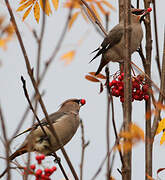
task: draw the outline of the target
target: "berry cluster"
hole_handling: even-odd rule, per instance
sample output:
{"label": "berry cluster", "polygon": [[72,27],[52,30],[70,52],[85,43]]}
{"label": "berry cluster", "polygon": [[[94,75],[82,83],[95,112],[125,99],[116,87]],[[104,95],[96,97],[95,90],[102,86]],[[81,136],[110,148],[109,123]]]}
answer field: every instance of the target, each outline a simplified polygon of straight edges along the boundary
{"label": "berry cluster", "polygon": [[[148,85],[144,83],[144,79],[143,76],[140,75],[132,77],[132,103],[135,100],[140,101],[144,100],[143,99],[147,101],[149,98],[149,87]],[[121,74],[114,78],[109,84],[109,86],[111,90],[112,95],[116,97],[120,97],[120,100],[123,104],[124,100],[124,83],[123,81],[124,77],[124,73],[121,73]]]}
{"label": "berry cluster", "polygon": [[[44,170],[40,169],[37,169],[36,171],[36,166],[37,165],[33,164],[31,165],[30,166],[30,170],[28,170],[25,166],[24,169],[24,174],[28,174],[27,173],[35,176],[35,180],[51,180],[50,177],[56,170],[57,169],[56,166],[54,166],[51,168],[45,168]],[[45,158],[45,155],[41,154],[43,155],[38,155],[34,158],[36,159],[38,165],[40,165]]]}

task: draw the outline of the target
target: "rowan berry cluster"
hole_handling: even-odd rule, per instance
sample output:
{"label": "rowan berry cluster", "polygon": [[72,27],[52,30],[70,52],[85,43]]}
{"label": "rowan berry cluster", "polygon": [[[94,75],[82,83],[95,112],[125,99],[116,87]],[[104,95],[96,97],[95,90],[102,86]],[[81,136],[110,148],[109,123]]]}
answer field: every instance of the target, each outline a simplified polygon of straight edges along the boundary
{"label": "rowan berry cluster", "polygon": [[[35,180],[51,180],[50,177],[56,170],[57,169],[56,166],[54,166],[51,168],[46,168],[43,170],[39,168],[40,169],[36,169],[36,165],[35,164],[31,164],[33,165],[30,165],[30,170],[28,170],[25,166],[24,170],[24,174],[28,174],[27,173],[31,175],[34,175],[35,176]],[[41,154],[43,155],[37,155],[35,158],[37,162],[38,165],[42,164],[42,160],[46,159],[45,158],[45,155]]]}
{"label": "rowan berry cluster", "polygon": [[[149,98],[149,86],[146,84],[145,84],[143,76],[139,75],[137,76],[133,76],[132,79],[132,103],[135,100],[139,101],[146,100],[146,102]],[[123,104],[124,100],[124,83],[123,81],[124,77],[124,73],[122,73],[115,77],[109,84],[109,86],[111,90],[112,96],[119,97],[120,97],[120,100]]]}

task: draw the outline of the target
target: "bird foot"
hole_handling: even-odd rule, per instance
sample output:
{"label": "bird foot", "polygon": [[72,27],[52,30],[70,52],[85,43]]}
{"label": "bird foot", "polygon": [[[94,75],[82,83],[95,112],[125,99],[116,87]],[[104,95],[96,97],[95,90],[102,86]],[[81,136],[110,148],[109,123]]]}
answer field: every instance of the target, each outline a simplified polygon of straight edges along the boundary
{"label": "bird foot", "polygon": [[56,158],[55,156],[54,162],[58,164],[61,162],[61,158],[57,156]]}

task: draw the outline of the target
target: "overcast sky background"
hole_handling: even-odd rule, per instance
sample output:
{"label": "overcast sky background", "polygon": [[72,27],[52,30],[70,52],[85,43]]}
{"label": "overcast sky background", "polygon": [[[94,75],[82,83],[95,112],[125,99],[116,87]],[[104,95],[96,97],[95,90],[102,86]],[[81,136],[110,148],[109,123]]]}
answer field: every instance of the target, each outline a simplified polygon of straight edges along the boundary
{"label": "overcast sky background", "polygon": [[[85,180],[91,179],[98,168],[106,153],[106,91],[99,95],[99,84],[87,81],[84,77],[88,72],[95,71],[98,67],[100,58],[96,59],[92,64],[87,64],[93,56],[89,53],[99,46],[103,39],[95,30],[92,24],[87,24],[83,18],[79,17],[76,21],[71,30],[67,34],[62,46],[56,58],[49,69],[47,74],[40,88],[40,92],[45,91],[43,99],[49,113],[55,112],[63,101],[70,98],[85,98],[87,103],[80,109],[80,116],[83,121],[85,129],[85,139],[90,141],[90,145],[85,150],[84,177]],[[12,135],[19,122],[22,115],[27,106],[27,102],[24,95],[20,78],[22,74],[27,81],[27,89],[32,95],[33,89],[28,76],[23,56],[18,42],[16,38],[9,43],[7,51],[0,50],[0,60],[2,64],[0,68],[0,101],[4,115],[8,133],[8,138]],[[44,36],[42,55],[42,63],[41,72],[44,67],[44,63],[50,56],[60,36],[62,30],[66,21],[68,10],[63,8],[64,0],[60,0],[59,8],[56,13],[53,9],[53,14],[47,18],[46,28]],[[15,13],[16,19],[32,66],[35,68],[37,52],[37,46],[36,41],[27,27],[21,20],[23,13]],[[141,143],[133,148],[132,161],[133,169],[132,174],[133,180],[144,179],[145,166],[144,161],[144,144]],[[71,141],[65,148],[78,174],[79,174],[79,167],[81,156],[81,132],[79,128],[76,134]],[[159,143],[161,135],[155,137],[153,153],[153,177],[156,178],[156,172],[158,168],[165,167],[165,159],[164,155],[165,149],[164,145],[160,146]],[[160,53],[160,59],[162,60],[163,33],[165,21],[164,14],[165,0],[160,0],[157,4],[157,13]],[[132,120],[144,130],[145,125],[144,118],[144,102],[133,102]],[[83,37],[85,37],[82,45],[78,47],[74,61],[66,67],[60,57],[65,53],[76,48],[76,43]],[[115,119],[119,131],[122,122],[122,113],[121,104],[118,98],[114,98],[115,102]],[[118,1],[112,1],[108,0],[116,9],[116,11],[111,11],[109,30],[118,23]],[[113,168],[112,175],[118,180],[122,179],[117,170],[121,165],[118,153],[116,153],[115,162]],[[32,12],[25,21],[38,32],[40,31],[41,19],[39,25],[35,21]],[[22,135],[14,140],[11,147],[13,153],[21,144],[26,135]],[[30,112],[28,117],[19,132],[31,126],[31,121],[32,113]],[[0,3],[0,15],[5,15],[9,18],[8,12],[2,0]],[[158,85],[158,72],[154,70],[157,64],[153,63],[152,68],[152,78]],[[69,175],[71,174],[60,151],[56,153],[62,158],[62,163]],[[118,65],[114,63],[110,63],[110,70],[112,74],[118,70]],[[131,59],[141,67],[140,59],[135,52]],[[61,180],[63,176],[58,168],[53,179]],[[105,167],[101,172],[97,179],[104,179],[106,174]],[[13,179],[21,179],[21,177],[16,171],[12,171]],[[9,0],[14,9],[18,9],[18,3],[14,0]],[[4,148],[0,141],[0,156],[4,156]],[[113,130],[111,127],[111,146],[115,140]],[[16,159],[23,165],[26,155]],[[41,118],[45,117],[39,108],[38,115]],[[45,162],[52,162],[53,158],[47,157]],[[155,47],[153,43],[153,62],[155,57]],[[165,171],[159,176],[165,179]],[[153,24],[153,12],[151,12],[151,20]],[[4,161],[0,160],[1,167],[0,172],[2,171],[2,164]],[[131,4],[136,5],[134,0]],[[2,130],[0,134],[2,138]]]}

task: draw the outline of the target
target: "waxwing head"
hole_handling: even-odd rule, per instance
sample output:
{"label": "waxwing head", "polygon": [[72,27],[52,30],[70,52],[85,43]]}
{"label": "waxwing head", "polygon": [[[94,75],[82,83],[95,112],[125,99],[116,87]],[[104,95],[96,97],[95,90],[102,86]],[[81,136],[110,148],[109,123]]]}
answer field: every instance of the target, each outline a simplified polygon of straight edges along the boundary
{"label": "waxwing head", "polygon": [[82,106],[86,103],[85,99],[80,99],[72,98],[74,99],[69,99],[67,100],[62,103],[60,108],[59,111],[66,111],[64,112],[71,111],[79,111],[81,106]]}
{"label": "waxwing head", "polygon": [[145,16],[152,11],[152,8],[144,9],[138,9],[132,8],[131,11],[132,16],[131,17],[133,21],[134,22],[138,22],[139,23],[140,22],[141,23],[144,19]]}

